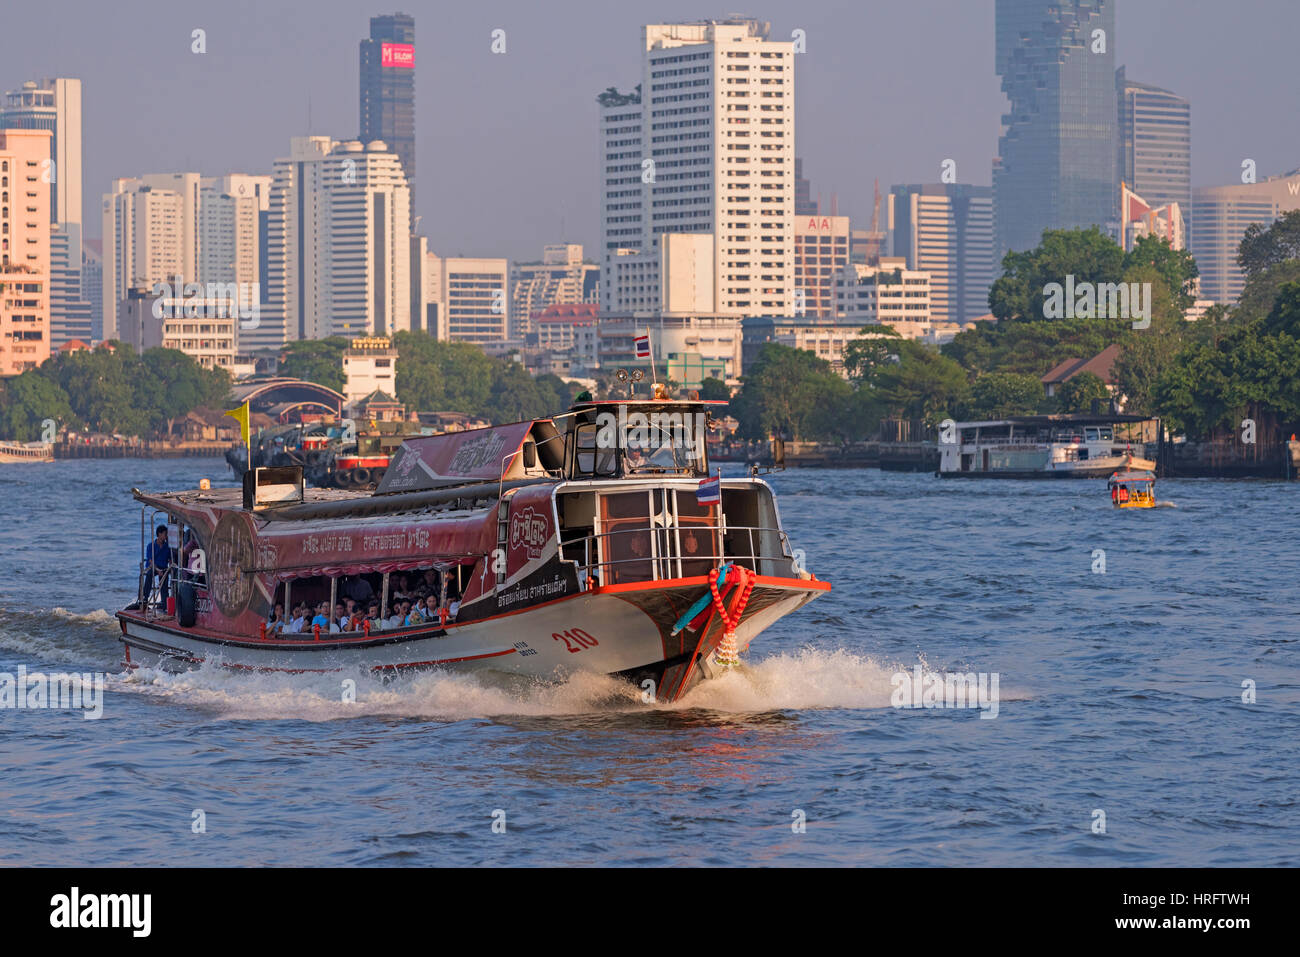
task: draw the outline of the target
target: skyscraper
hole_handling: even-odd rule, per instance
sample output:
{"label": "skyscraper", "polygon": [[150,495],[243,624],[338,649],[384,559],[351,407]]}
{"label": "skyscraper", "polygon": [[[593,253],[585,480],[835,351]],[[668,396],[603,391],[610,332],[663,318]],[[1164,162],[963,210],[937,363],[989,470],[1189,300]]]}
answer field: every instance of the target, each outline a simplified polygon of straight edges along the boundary
{"label": "skyscraper", "polygon": [[20,374],[38,366],[50,356],[50,285],[51,270],[50,185],[42,180],[42,172],[51,154],[51,133],[45,129],[0,129],[0,188],[7,200],[0,205],[0,376]]}
{"label": "skyscraper", "polygon": [[391,15],[372,17],[370,21],[370,37],[360,42],[360,139],[364,144],[380,139],[398,156],[410,194],[409,217],[413,228],[415,217],[416,154],[415,147],[415,26],[413,16],[398,13]]}
{"label": "skyscraper", "polygon": [[42,170],[42,175],[51,188],[50,222],[81,224],[82,218],[81,80],[68,78],[47,78],[38,82],[28,81],[18,90],[5,93],[5,105],[0,111],[0,128],[49,130],[52,134],[51,153],[52,169]]}
{"label": "skyscraper", "polygon": [[1115,0],[996,0],[996,69],[1009,104],[993,169],[997,253],[1036,247],[1044,229],[1111,228],[1117,215],[1117,121],[1114,55]]}
{"label": "skyscraper", "polygon": [[288,340],[345,336],[386,335],[411,328],[409,194],[398,158],[381,141],[337,143],[324,136],[292,138],[289,157],[275,161],[267,230],[267,313],[252,341],[260,346],[277,346]]}
{"label": "skyscraper", "polygon": [[1283,213],[1300,209],[1300,168],[1284,175],[1271,177],[1256,183],[1200,188],[1193,191],[1190,251],[1197,263],[1202,297],[1220,303],[1233,303],[1240,295],[1244,286],[1244,275],[1237,263],[1238,246],[1246,229],[1251,224],[1269,225]]}
{"label": "skyscraper", "polygon": [[988,293],[997,273],[993,245],[993,212],[992,191],[989,187],[960,184],[895,185],[891,190],[888,223],[893,235],[893,254],[906,260],[907,268],[929,272],[931,315],[935,322],[967,322],[988,313]]}
{"label": "skyscraper", "polygon": [[640,256],[651,262],[660,259],[660,237],[666,234],[710,234],[714,313],[788,315],[794,309],[794,43],[770,40],[770,24],[743,18],[692,23],[652,24],[642,28],[641,86],[635,95],[610,90],[601,95],[602,195],[601,213],[602,303],[619,300],[617,290],[603,287],[615,281],[619,256]]}
{"label": "skyscraper", "polygon": [[1138,194],[1153,208],[1177,202],[1184,217],[1191,211],[1191,109],[1189,101],[1167,90],[1127,79],[1123,67],[1116,74],[1119,132],[1118,177],[1134,192]]}

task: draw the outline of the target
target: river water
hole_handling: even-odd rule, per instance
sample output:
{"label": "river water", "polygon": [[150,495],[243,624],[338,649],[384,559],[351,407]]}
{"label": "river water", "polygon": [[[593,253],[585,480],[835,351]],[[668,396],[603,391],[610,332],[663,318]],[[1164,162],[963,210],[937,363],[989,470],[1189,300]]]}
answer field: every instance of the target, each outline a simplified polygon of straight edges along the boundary
{"label": "river water", "polygon": [[[181,675],[122,671],[114,610],[133,599],[140,515],[128,491],[233,483],[220,460],[117,460],[0,466],[0,672],[108,672],[101,720],[61,710],[0,710],[0,863],[190,865],[549,865],[1300,865],[1300,588],[1297,584],[1300,484],[1168,480],[1157,491],[1176,508],[1116,512],[1101,481],[998,482],[862,471],[793,470],[771,476],[786,527],[810,569],[835,589],[759,637],[744,667],[671,707],[642,704],[637,691],[600,676],[520,691],[474,677],[430,673],[385,685],[360,679],[356,704],[340,703],[339,676],[256,676],[209,668]],[[997,674],[998,709],[892,707],[897,674],[923,671]]]}

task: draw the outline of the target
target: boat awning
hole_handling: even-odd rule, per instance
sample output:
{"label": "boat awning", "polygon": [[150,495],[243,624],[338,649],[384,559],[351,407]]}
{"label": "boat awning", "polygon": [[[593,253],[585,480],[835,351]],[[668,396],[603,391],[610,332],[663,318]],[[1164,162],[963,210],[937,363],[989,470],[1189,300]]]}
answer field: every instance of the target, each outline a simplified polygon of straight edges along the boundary
{"label": "boat awning", "polygon": [[389,493],[419,491],[465,484],[475,481],[498,481],[510,468],[535,420],[530,420],[491,428],[407,438],[395,453],[375,494],[383,496]]}
{"label": "boat awning", "polygon": [[1128,471],[1124,472],[1117,472],[1111,475],[1109,481],[1115,483],[1127,483],[1154,482],[1156,477],[1152,472],[1146,471]]}

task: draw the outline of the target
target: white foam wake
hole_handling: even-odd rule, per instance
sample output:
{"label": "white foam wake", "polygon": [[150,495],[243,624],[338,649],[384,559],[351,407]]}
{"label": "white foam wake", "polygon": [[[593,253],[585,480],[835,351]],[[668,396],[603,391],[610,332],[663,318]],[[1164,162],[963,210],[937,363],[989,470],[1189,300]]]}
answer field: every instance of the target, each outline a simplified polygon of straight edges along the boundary
{"label": "white foam wake", "polygon": [[[531,682],[490,674],[433,672],[409,676],[386,684],[366,674],[291,675],[232,671],[211,663],[180,674],[142,668],[113,682],[116,690],[170,699],[232,719],[292,719],[322,721],[361,716],[383,716],[457,720],[511,716],[554,716],[703,709],[729,713],[751,713],[790,709],[858,709],[890,707],[891,677],[899,668],[842,650],[807,649],[798,653],[773,655],[696,686],[682,700],[671,705],[642,703],[641,689],[608,676],[580,673],[558,682]],[[345,681],[354,682],[356,701],[344,702]]]}

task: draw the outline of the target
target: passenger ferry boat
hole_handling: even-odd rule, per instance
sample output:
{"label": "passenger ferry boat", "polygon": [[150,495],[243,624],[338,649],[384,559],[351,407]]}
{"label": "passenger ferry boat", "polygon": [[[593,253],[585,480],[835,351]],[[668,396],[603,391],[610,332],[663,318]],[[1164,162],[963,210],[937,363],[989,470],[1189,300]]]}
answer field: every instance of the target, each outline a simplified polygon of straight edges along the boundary
{"label": "passenger ferry boat", "polygon": [[[799,564],[782,527],[772,489],[756,475],[724,479],[710,476],[705,434],[712,402],[638,399],[578,402],[563,416],[405,440],[374,494],[304,488],[300,468],[257,468],[246,473],[243,488],[133,493],[142,504],[142,546],[163,526],[171,543],[166,602],[157,583],[148,592],[142,547],[140,600],[117,614],[127,664],[182,669],[210,660],[237,669],[300,672],[367,670],[384,676],[423,669],[485,669],[554,680],[579,669],[625,677],[669,702],[728,665],[765,629],[830,589]],[[269,622],[275,608],[329,602],[330,616],[346,596],[380,605],[375,619],[285,633]],[[429,587],[428,620],[396,620],[392,610],[413,577]]]}
{"label": "passenger ferry boat", "polygon": [[1108,479],[1108,486],[1114,508],[1155,508],[1157,504],[1154,492],[1155,475],[1149,471],[1122,470],[1115,473]]}
{"label": "passenger ferry boat", "polygon": [[945,477],[1046,478],[1103,478],[1121,468],[1155,471],[1156,461],[1143,457],[1147,444],[1157,440],[1159,421],[1142,416],[1113,413],[1102,416],[1078,414],[1011,417],[999,420],[956,423],[949,431],[949,442],[941,428],[938,445],[940,456],[938,475]]}
{"label": "passenger ferry boat", "polygon": [[30,443],[8,442],[0,442],[0,463],[53,461],[53,447],[51,443],[34,442]]}

